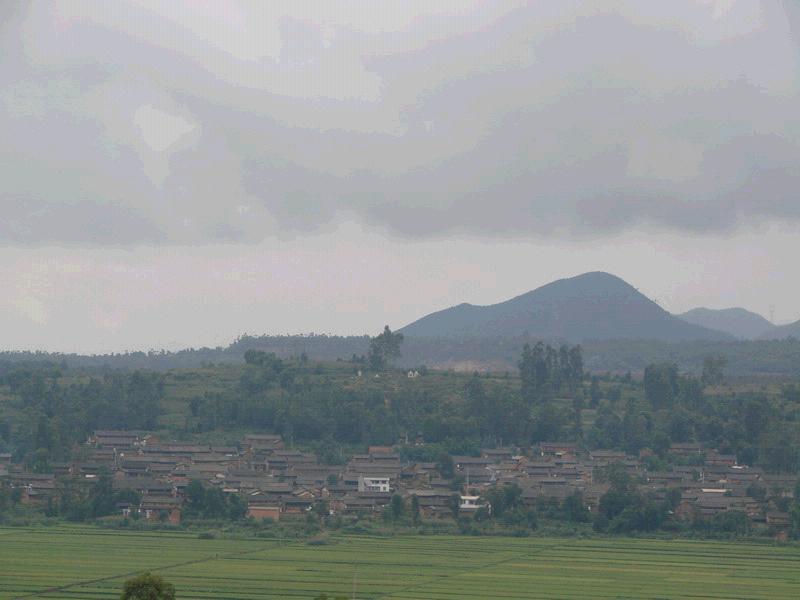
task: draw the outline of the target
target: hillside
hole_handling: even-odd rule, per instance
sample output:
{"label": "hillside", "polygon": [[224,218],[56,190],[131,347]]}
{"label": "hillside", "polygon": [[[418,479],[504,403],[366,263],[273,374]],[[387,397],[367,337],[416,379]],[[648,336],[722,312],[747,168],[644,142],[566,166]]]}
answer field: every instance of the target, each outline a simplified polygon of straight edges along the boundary
{"label": "hillside", "polygon": [[796,321],[796,322],[781,326],[777,326],[772,329],[761,336],[760,339],[767,340],[776,340],[790,338],[790,337],[800,339],[800,320]]}
{"label": "hillside", "polygon": [[701,307],[676,316],[689,323],[727,333],[739,339],[757,339],[775,328],[775,325],[761,315],[742,308],[712,309]]}
{"label": "hillside", "polygon": [[526,334],[537,338],[560,339],[576,342],[587,340],[632,339],[650,339],[664,341],[705,340],[731,340],[733,336],[689,323],[670,314],[620,278],[604,272],[591,272],[571,278],[559,280],[504,302],[487,306],[463,304],[427,315],[399,330],[408,337],[510,337]]}

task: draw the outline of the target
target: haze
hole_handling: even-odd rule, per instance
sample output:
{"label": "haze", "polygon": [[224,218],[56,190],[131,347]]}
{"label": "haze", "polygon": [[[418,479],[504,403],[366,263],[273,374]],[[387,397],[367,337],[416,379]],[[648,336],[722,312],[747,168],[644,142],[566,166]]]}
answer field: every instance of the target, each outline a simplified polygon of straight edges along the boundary
{"label": "haze", "polygon": [[74,2],[57,4],[3,2],[0,9],[0,276],[5,284],[0,309],[4,348],[96,352],[222,344],[241,333],[376,333],[386,322],[397,328],[433,310],[462,302],[492,303],[582,271],[605,270],[624,278],[673,313],[692,308],[742,306],[784,322],[800,317],[796,256],[800,255],[800,10],[789,1],[608,2],[358,2]]}

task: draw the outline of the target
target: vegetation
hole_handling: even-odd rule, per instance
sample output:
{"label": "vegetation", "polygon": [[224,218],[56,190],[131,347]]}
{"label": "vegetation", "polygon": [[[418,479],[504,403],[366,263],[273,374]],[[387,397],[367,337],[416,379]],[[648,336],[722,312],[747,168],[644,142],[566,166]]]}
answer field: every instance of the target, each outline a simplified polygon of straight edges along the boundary
{"label": "vegetation", "polygon": [[404,339],[402,333],[393,333],[390,329],[388,325],[386,325],[383,332],[370,340],[369,351],[367,361],[371,369],[378,371],[386,369],[392,361],[396,360],[401,356],[400,347]]}
{"label": "vegetation", "polygon": [[[367,355],[370,343],[370,336],[334,336],[309,334],[277,336],[242,336],[227,347],[188,349],[175,352],[157,351],[90,356],[36,352],[0,352],[0,375],[16,369],[45,367],[79,369],[103,373],[112,369],[165,371],[173,369],[195,369],[211,364],[240,364],[249,349],[275,354],[284,359],[305,354],[312,360],[330,362]],[[800,339],[790,337],[782,340],[672,342],[648,340],[587,340],[582,343],[587,368],[593,372],[640,373],[650,363],[675,362],[683,372],[701,373],[705,359],[709,356],[724,357],[729,372],[739,377],[767,376],[800,377]],[[500,337],[496,336],[452,338],[417,338],[406,335],[403,342],[403,356],[395,363],[402,367],[411,368],[424,364],[441,368],[473,369],[477,366],[496,371],[514,371],[524,345],[537,341],[526,335]]]}
{"label": "vegetation", "polygon": [[797,472],[800,441],[800,406],[796,384],[763,386],[744,384],[724,385],[723,364],[716,360],[709,362],[705,379],[682,373],[674,362],[647,365],[642,382],[628,375],[585,376],[581,348],[555,347],[539,344],[524,349],[519,363],[520,376],[422,372],[420,379],[409,379],[401,372],[361,373],[361,365],[313,363],[306,358],[282,359],[274,354],[249,350],[243,367],[221,366],[194,371],[113,373],[97,376],[67,369],[35,368],[11,371],[0,379],[0,452],[9,451],[35,472],[48,472],[50,462],[80,457],[81,444],[93,430],[121,428],[164,431],[165,437],[191,439],[201,436],[223,443],[238,436],[238,432],[262,430],[282,434],[287,441],[315,451],[323,462],[342,463],[347,455],[372,444],[387,445],[423,438],[425,446],[400,445],[401,452],[406,460],[439,461],[444,453],[474,454],[482,447],[513,445],[527,446],[549,440],[567,440],[589,448],[621,449],[632,455],[649,448],[661,462],[675,460],[665,453],[671,443],[696,441],[735,455],[740,463],[761,466],[771,472]]}
{"label": "vegetation", "polygon": [[173,585],[165,581],[162,577],[147,572],[125,581],[120,599],[123,600],[175,600],[175,589]]}
{"label": "vegetation", "polygon": [[744,598],[777,600],[795,598],[800,579],[800,550],[796,547],[715,542],[614,539],[515,538],[430,536],[400,536],[394,537],[334,536],[325,546],[286,542],[267,538],[237,539],[198,539],[195,534],[176,532],[148,533],[109,531],[88,527],[60,526],[34,529],[0,529],[0,598],[47,592],[46,598],[118,598],[131,572],[157,571],[176,586],[180,598],[272,599],[353,596],[363,599],[459,598],[481,600],[488,598],[584,598],[588,588],[595,598]]}

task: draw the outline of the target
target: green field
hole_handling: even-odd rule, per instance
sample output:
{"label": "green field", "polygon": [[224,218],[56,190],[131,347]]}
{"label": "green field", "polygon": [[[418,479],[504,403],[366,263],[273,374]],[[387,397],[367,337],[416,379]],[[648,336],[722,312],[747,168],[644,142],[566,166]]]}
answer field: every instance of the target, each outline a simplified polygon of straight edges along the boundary
{"label": "green field", "polygon": [[363,537],[335,537],[326,545],[309,545],[301,542],[283,543],[277,540],[203,540],[192,534],[159,532],[123,532],[86,527],[61,527],[0,529],[0,598],[28,597],[85,599],[117,597],[124,578],[144,569],[156,570],[176,586],[179,598],[237,599],[312,598],[321,591],[343,594],[363,599],[396,599],[647,598],[794,599],[800,597],[800,548],[728,543],[613,539],[482,538],[431,536],[385,538]]}

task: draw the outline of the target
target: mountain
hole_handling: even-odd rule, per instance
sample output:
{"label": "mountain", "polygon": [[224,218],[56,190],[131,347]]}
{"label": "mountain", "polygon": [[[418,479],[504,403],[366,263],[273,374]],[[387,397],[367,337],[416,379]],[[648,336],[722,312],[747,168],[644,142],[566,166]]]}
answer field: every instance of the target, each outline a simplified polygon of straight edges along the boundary
{"label": "mountain", "polygon": [[774,340],[792,337],[800,339],[800,319],[799,321],[785,325],[775,327],[761,336],[759,339],[768,340]]}
{"label": "mountain", "polygon": [[591,272],[571,278],[556,281],[504,302],[488,306],[461,304],[426,316],[399,330],[405,335],[411,337],[495,337],[518,336],[526,333],[533,337],[548,339],[560,339],[576,342],[584,340],[635,339],[652,339],[666,341],[695,340],[733,340],[732,336],[683,321],[667,312],[620,278],[604,272]]}
{"label": "mountain", "polygon": [[775,325],[762,316],[742,308],[712,309],[702,307],[693,309],[677,316],[687,322],[707,328],[727,333],[741,339],[756,339],[774,329]]}

